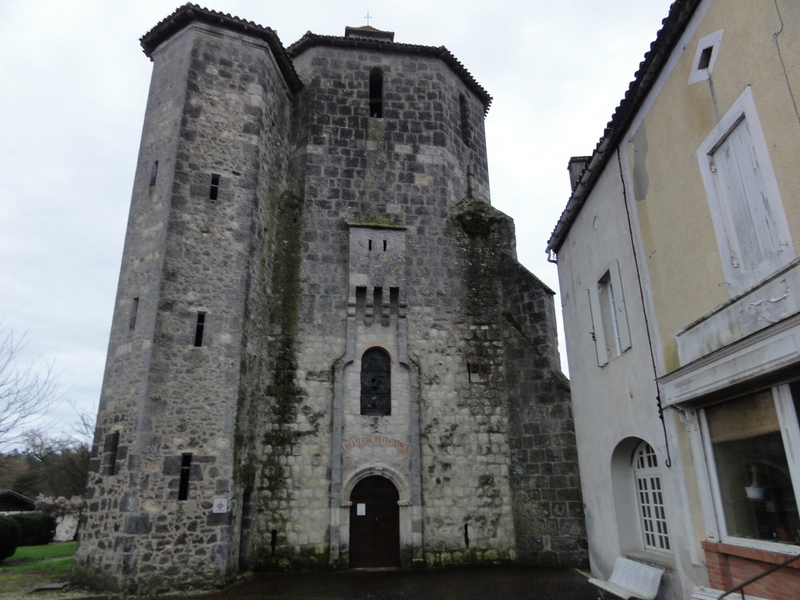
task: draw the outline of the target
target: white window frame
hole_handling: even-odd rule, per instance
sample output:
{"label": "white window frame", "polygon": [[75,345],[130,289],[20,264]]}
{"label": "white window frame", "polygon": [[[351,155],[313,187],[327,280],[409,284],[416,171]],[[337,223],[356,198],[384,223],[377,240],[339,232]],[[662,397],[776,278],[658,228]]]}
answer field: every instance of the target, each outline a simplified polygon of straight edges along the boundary
{"label": "white window frame", "polygon": [[621,355],[631,347],[631,340],[627,317],[618,261],[614,259],[610,266],[596,284],[590,287],[588,291],[598,365],[602,367],[608,363],[610,359]]}
{"label": "white window frame", "polygon": [[[796,257],[780,194],[763,131],[756,110],[750,86],[748,86],[696,151],[702,178],[706,192],[723,268],[731,296],[736,296],[753,287]],[[763,240],[774,235],[777,241],[777,249],[752,269],[744,268],[731,202],[716,172],[715,153],[734,130],[743,120],[747,125],[752,143],[752,155],[758,171],[753,184],[759,186],[765,198],[745,198],[748,206],[753,202],[763,202],[771,224],[756,222],[756,239]]]}
{"label": "white window frame", "polygon": [[[724,29],[721,29],[702,38],[698,41],[690,75],[688,80],[688,84],[692,84],[707,80],[710,78],[712,72],[718,56],[722,37]],[[706,48],[711,48],[711,56],[708,66],[704,68],[699,68],[700,59],[703,52]]]}
{"label": "white window frame", "polygon": [[[642,547],[647,552],[672,553],[672,544],[670,539],[664,494],[663,482],[655,450],[644,440],[635,448],[632,465],[634,489],[638,511]],[[648,466],[639,466],[640,456],[649,462]],[[648,535],[652,535],[654,543],[648,543]],[[648,530],[648,522],[653,530]]]}
{"label": "white window frame", "polygon": [[[797,554],[799,545],[794,544],[778,543],[765,540],[735,537],[728,534],[719,482],[708,423],[705,410],[699,409],[701,432],[709,485],[713,503],[715,522],[720,540],[725,543],[790,554]],[[789,385],[784,384],[772,388],[773,395],[786,457],[796,502],[800,511],[800,427]]]}

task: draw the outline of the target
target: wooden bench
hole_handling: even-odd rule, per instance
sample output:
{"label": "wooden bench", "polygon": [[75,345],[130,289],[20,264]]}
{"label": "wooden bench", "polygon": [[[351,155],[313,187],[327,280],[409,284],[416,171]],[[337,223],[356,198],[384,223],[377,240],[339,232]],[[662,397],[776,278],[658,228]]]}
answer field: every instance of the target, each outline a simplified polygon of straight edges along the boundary
{"label": "wooden bench", "polygon": [[590,578],[589,582],[601,589],[611,593],[626,600],[633,597],[643,600],[653,600],[656,596],[664,570],[646,565],[623,557],[618,557],[611,576],[608,581]]}

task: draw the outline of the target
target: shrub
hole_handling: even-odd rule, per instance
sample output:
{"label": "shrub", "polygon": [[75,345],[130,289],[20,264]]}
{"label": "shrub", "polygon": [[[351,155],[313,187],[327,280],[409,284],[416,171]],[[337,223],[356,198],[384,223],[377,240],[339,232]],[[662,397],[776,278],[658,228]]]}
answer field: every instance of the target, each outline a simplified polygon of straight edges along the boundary
{"label": "shrub", "polygon": [[18,546],[27,546],[44,545],[48,544],[52,541],[55,534],[56,524],[56,520],[53,515],[37,513],[29,513],[9,516],[8,518],[13,520],[19,525],[21,533]]}
{"label": "shrub", "polygon": [[0,562],[14,554],[19,545],[20,533],[20,528],[16,521],[8,517],[0,517]]}
{"label": "shrub", "polygon": [[119,585],[116,579],[110,574],[89,566],[85,566],[75,565],[70,573],[70,583],[73,588],[82,589],[98,592],[110,592],[115,593],[119,591]]}

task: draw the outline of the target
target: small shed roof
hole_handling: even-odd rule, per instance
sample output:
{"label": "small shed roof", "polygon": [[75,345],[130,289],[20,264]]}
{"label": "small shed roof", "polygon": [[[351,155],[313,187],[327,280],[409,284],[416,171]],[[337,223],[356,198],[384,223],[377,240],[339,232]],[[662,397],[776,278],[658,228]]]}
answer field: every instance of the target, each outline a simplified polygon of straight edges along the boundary
{"label": "small shed roof", "polygon": [[25,512],[35,510],[35,501],[23,495],[11,490],[0,491],[0,512]]}

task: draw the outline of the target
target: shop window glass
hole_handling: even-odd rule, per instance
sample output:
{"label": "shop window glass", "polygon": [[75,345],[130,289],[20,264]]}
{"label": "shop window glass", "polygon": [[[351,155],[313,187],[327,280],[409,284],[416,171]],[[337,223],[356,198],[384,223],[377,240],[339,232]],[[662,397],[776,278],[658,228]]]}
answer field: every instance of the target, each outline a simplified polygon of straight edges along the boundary
{"label": "shop window glass", "polygon": [[707,408],[705,412],[717,483],[717,499],[722,511],[722,519],[727,536],[785,543],[800,543],[800,521],[793,478],[797,476],[797,466],[792,464],[787,456],[785,436],[796,435],[798,425],[792,397],[784,385],[782,390],[767,390]]}

